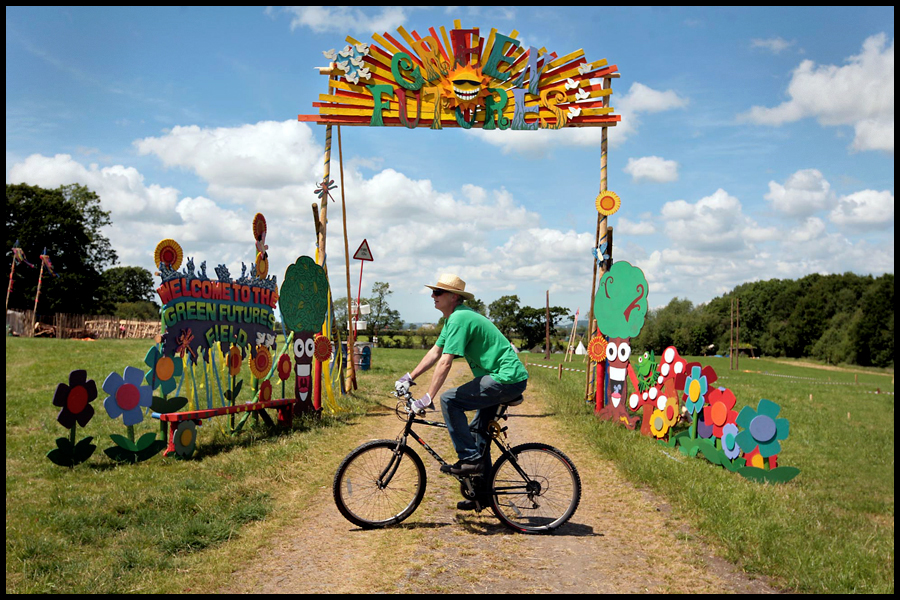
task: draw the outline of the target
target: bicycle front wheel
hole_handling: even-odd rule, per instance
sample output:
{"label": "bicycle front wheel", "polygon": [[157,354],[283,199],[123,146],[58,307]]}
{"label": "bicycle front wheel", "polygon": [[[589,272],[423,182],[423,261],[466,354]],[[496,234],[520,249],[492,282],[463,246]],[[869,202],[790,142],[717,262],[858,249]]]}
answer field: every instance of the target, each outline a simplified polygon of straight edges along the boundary
{"label": "bicycle front wheel", "polygon": [[512,460],[509,453],[504,453],[494,465],[491,492],[492,509],[501,522],[515,531],[526,533],[544,533],[556,529],[569,520],[577,508],[581,495],[581,484],[580,477],[573,463],[558,449],[542,443],[527,443],[511,448]]}
{"label": "bicycle front wheel", "polygon": [[426,485],[426,472],[421,458],[411,449],[404,445],[399,453],[395,452],[397,440],[376,440],[362,445],[351,452],[340,465],[333,481],[333,496],[338,509],[343,516],[352,523],[365,529],[378,528],[402,522],[415,511],[424,496]]}

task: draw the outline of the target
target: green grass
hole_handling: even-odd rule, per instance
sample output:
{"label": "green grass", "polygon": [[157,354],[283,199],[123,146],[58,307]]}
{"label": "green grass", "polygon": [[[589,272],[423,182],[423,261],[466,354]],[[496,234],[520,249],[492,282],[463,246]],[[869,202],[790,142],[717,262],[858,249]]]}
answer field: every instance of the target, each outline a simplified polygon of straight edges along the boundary
{"label": "green grass", "polygon": [[[107,374],[129,365],[142,368],[148,341],[110,340],[93,342],[6,338],[6,483],[7,499],[6,568],[8,593],[76,593],[213,591],[228,581],[234,562],[256,557],[267,536],[282,530],[321,486],[328,486],[334,471],[320,466],[337,462],[355,440],[352,424],[377,400],[384,402],[396,376],[412,369],[424,351],[376,349],[371,370],[359,375],[360,391],[340,401],[349,411],[342,416],[296,420],[292,431],[272,432],[260,425],[248,427],[239,437],[223,435],[221,418],[204,421],[194,459],[186,461],[158,456],[138,465],[116,465],[101,452],[112,444],[108,434],[125,434],[123,424],[108,418],[102,407],[103,391],[93,405],[98,414],[77,436],[92,435],[99,448],[86,463],[69,470],[52,464],[45,455],[66,432],[56,421],[57,408],[50,404],[57,384],[68,381],[69,370],[83,367],[99,386]],[[596,419],[584,398],[585,374],[552,370],[532,367],[536,364],[558,365],[563,355],[522,354],[532,366],[530,391],[547,395],[556,417],[594,446],[598,456],[613,460],[628,478],[661,494],[729,559],[750,572],[773,576],[783,587],[804,592],[893,593],[894,396],[862,391],[893,391],[892,373],[872,370],[849,372],[808,368],[794,361],[741,360],[741,371],[728,371],[728,359],[699,359],[715,366],[722,384],[734,390],[740,407],[767,398],[780,404],[792,427],[778,464],[802,469],[797,479],[780,486],[755,484],[699,458],[691,459],[624,428]],[[136,427],[136,434],[158,431],[158,422],[148,419]],[[566,367],[584,370],[580,356]],[[769,376],[763,372],[791,375],[793,379]]]}
{"label": "green grass", "polygon": [[[422,352],[411,351],[410,357],[396,356],[403,366],[391,367],[380,356],[361,379],[363,387],[353,400],[348,395],[340,400],[349,413],[320,419],[295,419],[292,431],[270,431],[261,424],[249,427],[238,437],[223,434],[226,416],[204,421],[194,457],[188,461],[159,455],[136,465],[116,465],[101,451],[114,445],[108,434],[126,434],[121,419],[111,420],[103,408],[102,382],[112,370],[121,373],[127,365],[147,369],[142,361],[150,344],[143,340],[80,341],[6,338],[6,577],[8,593],[88,593],[180,591],[198,584],[183,580],[178,574],[209,559],[203,558],[230,540],[245,551],[260,540],[240,539],[247,527],[267,521],[284,522],[304,506],[294,499],[298,488],[308,496],[329,483],[333,473],[318,468],[314,458],[333,450],[325,440],[373,406],[367,388],[383,393],[391,387],[397,371],[415,363]],[[97,384],[99,396],[92,404],[96,413],[85,429],[78,428],[77,439],[92,435],[97,448],[90,460],[72,469],[55,466],[45,456],[68,431],[56,422],[57,409],[51,403],[57,383],[68,382],[69,371],[83,367]],[[136,437],[148,432],[159,432],[159,421],[148,418],[135,427]],[[227,565],[209,564],[201,568],[220,570],[223,577],[231,572]],[[249,400],[247,391],[237,401]]]}
{"label": "green grass", "polygon": [[[696,358],[700,363],[713,365],[721,378],[715,385],[731,388],[738,399],[737,409],[766,398],[782,405],[781,416],[790,420],[790,435],[783,443],[778,465],[799,467],[802,473],[794,480],[784,485],[759,485],[698,458],[690,458],[620,426],[592,417],[593,406],[584,403],[585,375],[564,371],[560,382],[556,369],[532,368],[530,389],[548,395],[558,417],[591,442],[600,456],[614,460],[627,477],[660,493],[695,524],[703,536],[723,548],[725,557],[751,572],[773,576],[789,589],[813,593],[894,593],[894,395],[865,393],[877,389],[893,392],[892,373],[859,371],[859,385],[854,384],[854,372],[827,371],[782,361],[741,359],[741,371],[729,371],[728,359]],[[560,364],[562,357],[554,355],[549,362],[532,353],[529,364]],[[762,375],[761,371],[791,376],[791,378]],[[566,365],[584,370],[584,364],[577,361]]]}

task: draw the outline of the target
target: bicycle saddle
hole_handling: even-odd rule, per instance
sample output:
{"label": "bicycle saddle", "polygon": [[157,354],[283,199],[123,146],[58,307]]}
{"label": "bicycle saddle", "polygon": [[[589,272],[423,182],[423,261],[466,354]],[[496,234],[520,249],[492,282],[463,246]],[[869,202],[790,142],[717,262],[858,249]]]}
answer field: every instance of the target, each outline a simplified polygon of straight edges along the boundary
{"label": "bicycle saddle", "polygon": [[524,402],[524,395],[520,395],[508,401],[503,403],[507,406],[517,406]]}

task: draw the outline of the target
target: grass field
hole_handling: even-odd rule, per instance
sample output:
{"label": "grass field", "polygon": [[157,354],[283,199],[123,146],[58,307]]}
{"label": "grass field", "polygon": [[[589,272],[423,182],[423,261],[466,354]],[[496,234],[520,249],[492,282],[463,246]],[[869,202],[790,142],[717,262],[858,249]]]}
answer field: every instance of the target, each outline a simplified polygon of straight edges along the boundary
{"label": "grass field", "polygon": [[[77,438],[92,434],[98,449],[86,463],[69,470],[52,464],[45,456],[67,432],[56,420],[58,409],[50,404],[57,384],[68,381],[69,370],[83,367],[99,387],[106,375],[129,365],[144,369],[147,341],[112,340],[92,342],[6,338],[6,487],[7,491],[6,580],[8,593],[213,591],[231,572],[230,565],[256,554],[269,533],[282,529],[320,486],[329,485],[333,473],[316,465],[339,459],[352,435],[352,423],[423,355],[421,350],[375,350],[372,369],[360,375],[360,391],[340,400],[348,412],[318,420],[297,420],[290,432],[271,432],[261,425],[251,426],[237,438],[223,434],[216,419],[204,422],[194,459],[187,461],[157,456],[136,465],[116,465],[101,452],[112,444],[109,434],[125,434],[121,420],[110,420],[102,408],[103,390],[93,404],[97,414]],[[755,484],[699,458],[691,459],[628,430],[593,418],[592,407],[584,402],[585,373],[564,371],[560,381],[555,366],[563,356],[520,355],[530,361],[530,391],[547,395],[558,419],[591,442],[599,457],[613,459],[626,476],[662,495],[729,559],[751,572],[769,575],[786,588],[803,592],[893,593],[894,395],[862,392],[893,391],[892,372],[823,370],[795,362],[741,359],[741,371],[728,371],[728,359],[699,359],[717,368],[720,384],[735,390],[739,407],[767,398],[780,404],[792,427],[778,464],[801,468],[799,477],[782,486]],[[136,427],[136,435],[159,431],[157,421],[147,419]],[[568,367],[585,369],[577,360]]]}

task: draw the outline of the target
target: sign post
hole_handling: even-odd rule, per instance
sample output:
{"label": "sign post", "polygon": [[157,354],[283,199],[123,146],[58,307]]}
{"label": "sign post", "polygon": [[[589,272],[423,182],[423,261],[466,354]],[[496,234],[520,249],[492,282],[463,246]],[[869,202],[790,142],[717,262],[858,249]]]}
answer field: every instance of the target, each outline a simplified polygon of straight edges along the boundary
{"label": "sign post", "polygon": [[[361,261],[361,265],[358,292],[356,303],[356,309],[352,315],[351,328],[349,336],[348,351],[351,361],[355,355],[356,327],[360,310],[361,298],[361,289],[363,268],[366,261],[374,261],[366,239],[365,238],[354,254],[353,259]],[[355,368],[353,374],[355,385]]]}

